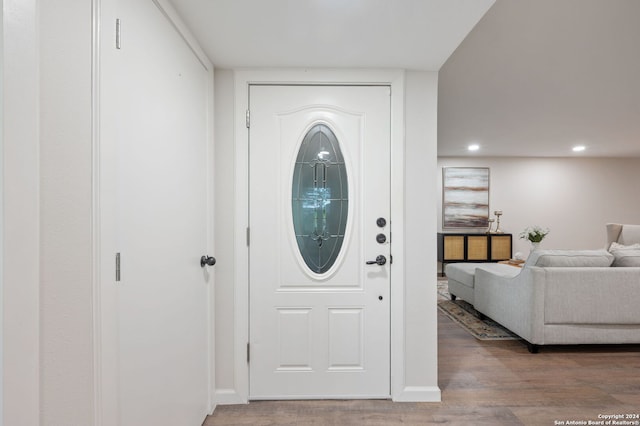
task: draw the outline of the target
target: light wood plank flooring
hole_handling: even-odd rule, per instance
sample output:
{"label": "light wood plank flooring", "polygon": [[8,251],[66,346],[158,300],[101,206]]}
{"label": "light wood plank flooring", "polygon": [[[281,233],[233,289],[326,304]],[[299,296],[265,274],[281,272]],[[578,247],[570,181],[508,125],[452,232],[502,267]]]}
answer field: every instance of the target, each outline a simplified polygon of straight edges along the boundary
{"label": "light wood plank flooring", "polygon": [[640,414],[640,346],[636,345],[542,347],[539,354],[530,354],[520,341],[498,341],[482,342],[475,339],[444,315],[439,314],[439,384],[442,394],[442,403],[394,403],[390,401],[288,401],[258,402],[237,406],[220,406],[205,421],[204,426],[225,425],[425,425],[444,423],[454,425],[556,425],[555,421],[598,421],[598,414]]}

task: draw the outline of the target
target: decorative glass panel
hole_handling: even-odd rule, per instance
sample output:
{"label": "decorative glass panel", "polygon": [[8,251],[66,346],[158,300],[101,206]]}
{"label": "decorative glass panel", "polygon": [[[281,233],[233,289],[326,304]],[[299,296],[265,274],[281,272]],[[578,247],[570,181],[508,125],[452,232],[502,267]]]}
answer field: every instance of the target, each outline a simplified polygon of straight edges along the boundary
{"label": "decorative glass panel", "polygon": [[346,168],[340,145],[335,135],[329,127],[323,124],[317,124],[311,128],[305,136],[299,149],[294,169],[292,187],[292,209],[294,230],[298,248],[306,264],[313,273],[322,274],[328,271],[334,264],[340,252],[344,240],[348,211],[348,188]]}

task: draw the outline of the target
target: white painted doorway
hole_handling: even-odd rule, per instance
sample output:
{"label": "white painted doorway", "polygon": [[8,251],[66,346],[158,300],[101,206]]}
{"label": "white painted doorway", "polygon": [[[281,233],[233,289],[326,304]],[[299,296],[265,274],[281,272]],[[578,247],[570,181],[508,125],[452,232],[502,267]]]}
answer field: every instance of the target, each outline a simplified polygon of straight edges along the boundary
{"label": "white painted doorway", "polygon": [[173,9],[162,8],[165,3],[147,0],[121,0],[103,3],[102,16],[100,104],[100,181],[101,321],[100,337],[101,424],[136,425],[150,424],[168,426],[202,424],[210,408],[210,302],[213,273],[208,265],[201,266],[201,256],[210,254],[213,217],[211,206],[211,96],[212,74],[171,18]]}
{"label": "white painted doorway", "polygon": [[249,91],[250,122],[249,129],[249,222],[250,376],[249,399],[326,398],[386,398],[390,396],[390,287],[391,283],[390,122],[390,86],[359,86],[251,85]]}

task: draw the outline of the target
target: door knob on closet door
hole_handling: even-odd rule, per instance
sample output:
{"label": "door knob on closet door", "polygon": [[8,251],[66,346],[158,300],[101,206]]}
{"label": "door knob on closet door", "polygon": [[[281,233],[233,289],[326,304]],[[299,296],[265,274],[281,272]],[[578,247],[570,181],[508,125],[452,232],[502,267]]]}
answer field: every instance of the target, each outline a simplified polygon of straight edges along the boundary
{"label": "door knob on closet door", "polygon": [[216,261],[215,257],[204,255],[203,255],[200,260],[200,266],[203,267],[206,265],[212,266],[215,265]]}

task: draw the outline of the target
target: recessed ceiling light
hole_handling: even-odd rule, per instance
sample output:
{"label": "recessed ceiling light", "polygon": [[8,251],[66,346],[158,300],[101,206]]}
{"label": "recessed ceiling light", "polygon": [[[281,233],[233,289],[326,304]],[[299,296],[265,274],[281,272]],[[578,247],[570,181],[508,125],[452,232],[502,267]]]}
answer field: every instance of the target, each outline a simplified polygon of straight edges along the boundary
{"label": "recessed ceiling light", "polygon": [[575,146],[571,149],[575,152],[581,152],[586,150],[586,147],[583,145],[577,145],[579,146]]}
{"label": "recessed ceiling light", "polygon": [[468,148],[469,151],[478,151],[480,147],[478,144],[471,144],[473,145],[469,145]]}

